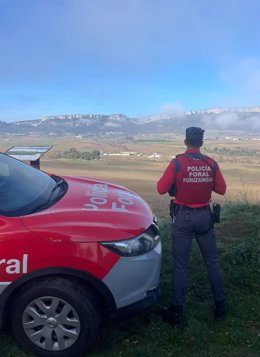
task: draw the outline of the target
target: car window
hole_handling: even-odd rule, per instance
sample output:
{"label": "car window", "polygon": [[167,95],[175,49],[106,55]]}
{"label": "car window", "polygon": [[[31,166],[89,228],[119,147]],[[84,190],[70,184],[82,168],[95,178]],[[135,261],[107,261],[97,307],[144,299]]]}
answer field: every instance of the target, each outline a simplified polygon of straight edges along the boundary
{"label": "car window", "polygon": [[[61,196],[60,193],[64,194],[65,190],[60,189],[54,192],[57,185],[57,177],[51,177],[43,172],[28,165],[20,161],[0,153],[0,214],[8,216],[18,216],[33,213],[48,207],[57,200],[57,195]],[[65,181],[59,178],[59,183],[60,185],[60,180]]]}

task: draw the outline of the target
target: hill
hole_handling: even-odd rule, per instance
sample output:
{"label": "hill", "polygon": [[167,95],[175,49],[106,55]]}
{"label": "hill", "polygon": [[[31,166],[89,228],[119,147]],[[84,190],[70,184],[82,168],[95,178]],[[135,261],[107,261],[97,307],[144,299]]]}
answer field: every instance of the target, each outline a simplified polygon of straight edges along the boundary
{"label": "hill", "polygon": [[122,114],[103,115],[95,114],[75,114],[44,117],[40,119],[7,123],[0,120],[0,134],[23,135],[73,136],[81,135],[84,136],[94,136],[101,135],[109,136],[128,135],[128,136],[153,134],[151,135],[166,135],[170,133],[175,134],[182,134],[185,128],[189,126],[200,126],[207,130],[208,135],[231,135],[251,137],[260,136],[260,106],[246,108],[217,108],[198,111],[193,111],[177,114],[165,113],[138,118],[132,118]]}

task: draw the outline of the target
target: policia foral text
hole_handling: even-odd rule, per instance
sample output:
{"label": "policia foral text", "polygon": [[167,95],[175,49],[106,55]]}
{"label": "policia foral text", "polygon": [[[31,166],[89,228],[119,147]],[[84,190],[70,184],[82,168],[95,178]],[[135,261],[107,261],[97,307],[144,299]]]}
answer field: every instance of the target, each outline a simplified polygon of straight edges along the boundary
{"label": "policia foral text", "polygon": [[208,274],[215,304],[214,317],[217,320],[223,320],[226,314],[227,306],[222,277],[217,256],[216,239],[213,215],[210,208],[210,203],[212,191],[224,196],[226,189],[226,184],[218,165],[212,158],[201,154],[200,149],[203,143],[203,138],[204,130],[197,127],[191,127],[186,129],[186,137],[184,142],[187,148],[185,152],[170,162],[163,175],[157,183],[157,189],[160,195],[170,192],[174,188],[174,198],[171,205],[172,209],[173,222],[172,229],[172,256],[173,260],[172,279],[172,302],[169,308],[162,309],[161,314],[163,318],[173,326],[180,327],[184,327],[184,319],[183,310],[186,280],[187,267],[192,240],[194,235],[199,246]]}

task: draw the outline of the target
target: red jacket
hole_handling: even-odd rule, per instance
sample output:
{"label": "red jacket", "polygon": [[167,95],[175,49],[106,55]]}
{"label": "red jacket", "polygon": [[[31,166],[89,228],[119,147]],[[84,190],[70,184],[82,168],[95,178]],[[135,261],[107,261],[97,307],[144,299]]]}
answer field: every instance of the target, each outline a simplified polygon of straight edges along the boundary
{"label": "red jacket", "polygon": [[169,191],[173,183],[175,183],[176,192],[174,202],[178,204],[186,205],[194,208],[197,207],[201,207],[209,204],[212,191],[222,195],[224,195],[226,191],[226,183],[219,168],[217,163],[211,158],[205,155],[203,160],[199,158],[192,158],[185,154],[200,153],[199,149],[194,148],[190,149],[187,149],[184,154],[177,157],[180,164],[180,169],[177,173],[176,170],[174,160],[172,160],[166,169],[163,175],[157,183],[157,189],[160,194],[164,194]]}

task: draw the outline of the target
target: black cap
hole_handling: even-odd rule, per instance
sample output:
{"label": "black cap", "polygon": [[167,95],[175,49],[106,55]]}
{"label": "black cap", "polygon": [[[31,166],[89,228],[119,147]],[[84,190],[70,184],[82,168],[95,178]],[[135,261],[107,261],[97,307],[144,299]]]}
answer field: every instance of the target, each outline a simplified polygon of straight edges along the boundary
{"label": "black cap", "polygon": [[204,131],[206,131],[198,127],[190,127],[186,129],[186,138],[202,139],[201,140],[203,139]]}

